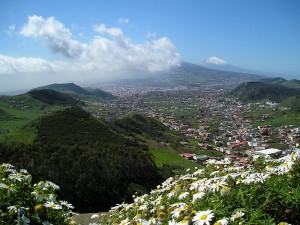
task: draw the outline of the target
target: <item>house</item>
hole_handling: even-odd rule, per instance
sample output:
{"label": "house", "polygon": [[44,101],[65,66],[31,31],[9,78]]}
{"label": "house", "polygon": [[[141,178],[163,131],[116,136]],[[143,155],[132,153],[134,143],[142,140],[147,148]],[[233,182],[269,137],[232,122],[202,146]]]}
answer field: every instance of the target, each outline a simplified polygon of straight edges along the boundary
{"label": "house", "polygon": [[186,153],[182,154],[183,157],[188,160],[193,160],[194,159],[194,155],[189,153]]}
{"label": "house", "polygon": [[239,158],[238,161],[239,164],[243,164],[244,165],[249,163],[249,162],[248,158]]}

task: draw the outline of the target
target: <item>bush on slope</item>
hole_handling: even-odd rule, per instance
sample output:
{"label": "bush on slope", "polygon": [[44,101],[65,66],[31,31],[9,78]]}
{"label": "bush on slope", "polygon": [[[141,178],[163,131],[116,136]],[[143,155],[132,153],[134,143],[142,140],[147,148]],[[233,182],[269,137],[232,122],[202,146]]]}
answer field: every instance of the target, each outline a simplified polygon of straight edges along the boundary
{"label": "bush on slope", "polygon": [[233,164],[227,160],[218,161],[214,160],[209,160],[206,169],[199,169],[193,173],[188,173],[182,176],[170,178],[150,193],[136,198],[132,204],[121,204],[111,209],[111,215],[98,218],[97,224],[156,224],[177,225],[181,224],[189,225],[194,224],[198,225],[207,224],[223,225],[226,224],[278,224],[282,225],[287,224],[299,224],[300,212],[300,154],[293,153],[283,158],[276,160],[268,158],[253,158],[251,165],[243,166]]}

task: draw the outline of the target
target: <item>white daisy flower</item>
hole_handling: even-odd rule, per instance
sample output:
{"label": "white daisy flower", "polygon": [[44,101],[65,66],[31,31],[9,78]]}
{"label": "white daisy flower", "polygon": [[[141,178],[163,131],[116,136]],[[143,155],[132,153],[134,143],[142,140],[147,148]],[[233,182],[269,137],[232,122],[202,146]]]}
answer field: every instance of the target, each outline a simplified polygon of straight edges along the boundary
{"label": "white daisy flower", "polygon": [[195,193],[193,196],[193,203],[199,199],[203,198],[204,197],[206,193],[204,192],[200,192],[202,191]]}
{"label": "white daisy flower", "polygon": [[181,200],[186,198],[189,194],[189,192],[183,192],[179,194],[178,199]]}
{"label": "white daisy flower", "polygon": [[197,212],[195,216],[194,216],[192,220],[194,223],[194,225],[205,225],[203,224],[209,225],[210,223],[210,222],[214,216],[214,213],[212,213],[212,210],[207,210],[205,211],[201,211]]}
{"label": "white daisy flower", "polygon": [[228,223],[228,219],[226,218],[222,218],[224,219],[219,220],[214,223],[214,225],[227,225]]}

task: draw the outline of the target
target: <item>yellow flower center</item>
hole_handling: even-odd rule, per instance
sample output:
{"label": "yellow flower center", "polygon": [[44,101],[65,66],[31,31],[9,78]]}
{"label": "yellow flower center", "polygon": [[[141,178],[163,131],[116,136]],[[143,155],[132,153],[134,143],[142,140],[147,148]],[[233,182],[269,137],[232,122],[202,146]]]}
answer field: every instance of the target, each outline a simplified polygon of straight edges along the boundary
{"label": "yellow flower center", "polygon": [[184,210],[187,210],[185,211],[189,210],[190,207],[187,205],[184,207]]}
{"label": "yellow flower center", "polygon": [[207,215],[205,214],[200,217],[201,220],[205,220],[207,217]]}
{"label": "yellow flower center", "polygon": [[226,186],[225,186],[221,189],[224,191],[228,190],[229,188]]}
{"label": "yellow flower center", "polygon": [[189,221],[190,219],[190,217],[188,216],[186,216],[182,219],[185,221]]}
{"label": "yellow flower center", "polygon": [[42,210],[43,206],[42,204],[39,204],[34,207],[35,211],[39,211]]}
{"label": "yellow flower center", "polygon": [[223,225],[219,222],[215,222],[217,223],[214,223],[214,225]]}

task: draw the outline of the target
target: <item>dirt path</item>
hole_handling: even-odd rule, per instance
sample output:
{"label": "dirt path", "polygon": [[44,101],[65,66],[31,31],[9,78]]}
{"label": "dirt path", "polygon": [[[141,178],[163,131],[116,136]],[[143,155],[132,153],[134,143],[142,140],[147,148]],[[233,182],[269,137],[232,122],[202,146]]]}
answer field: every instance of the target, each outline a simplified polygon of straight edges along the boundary
{"label": "dirt path", "polygon": [[89,225],[89,223],[97,222],[95,220],[91,219],[91,216],[95,214],[99,215],[99,216],[104,213],[88,213],[86,214],[82,214],[76,215],[72,217],[72,222],[73,220],[76,224],[81,225]]}

